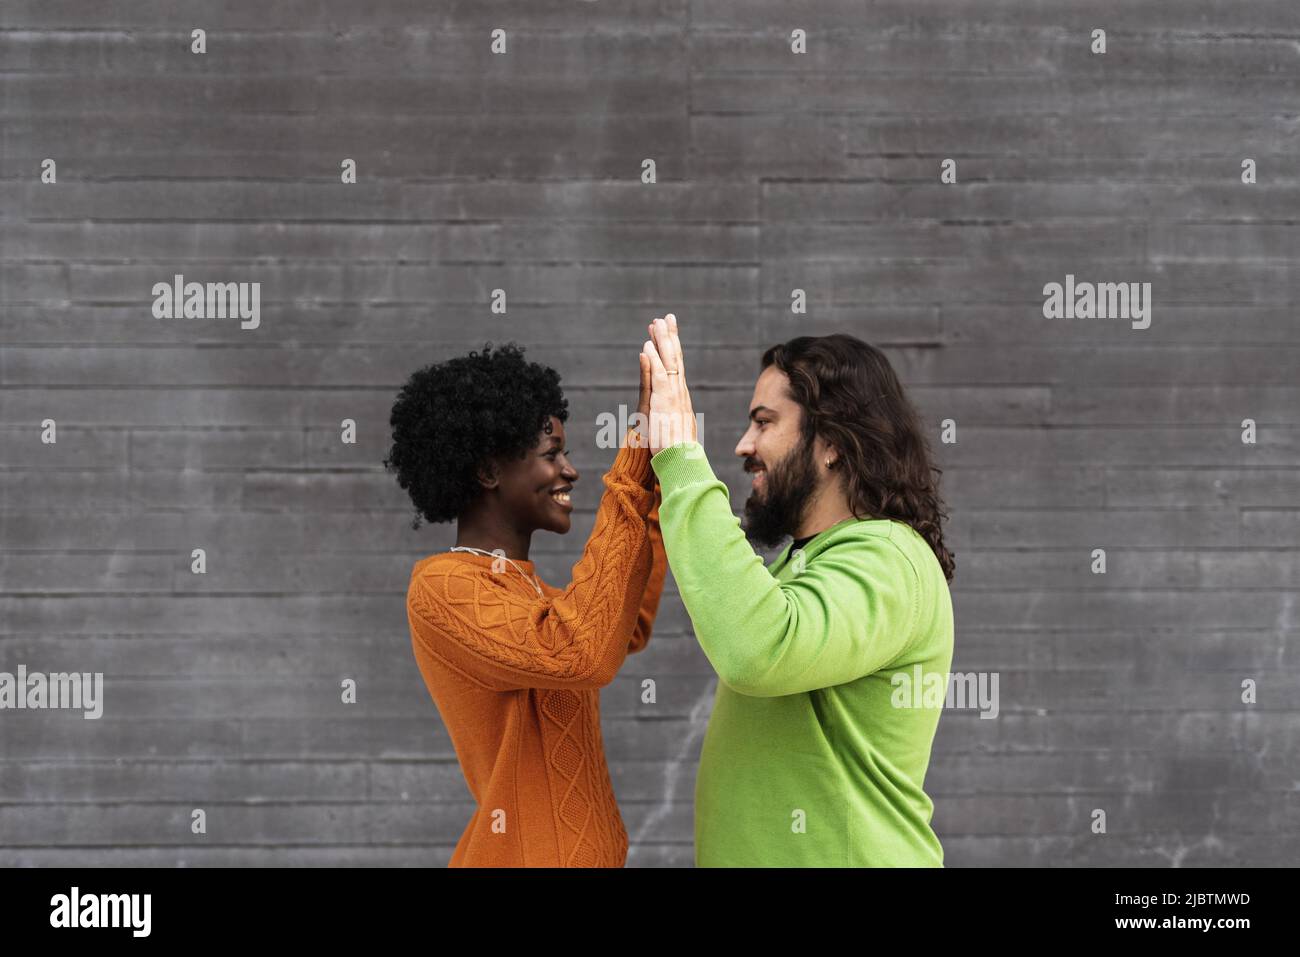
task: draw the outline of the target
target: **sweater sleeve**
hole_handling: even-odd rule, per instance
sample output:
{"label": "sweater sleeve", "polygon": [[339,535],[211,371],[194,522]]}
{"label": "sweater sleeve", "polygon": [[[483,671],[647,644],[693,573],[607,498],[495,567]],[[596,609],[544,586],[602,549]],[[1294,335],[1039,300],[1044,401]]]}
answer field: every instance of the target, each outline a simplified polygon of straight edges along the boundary
{"label": "sweater sleeve", "polygon": [[595,689],[610,683],[624,660],[641,616],[652,557],[645,519],[654,502],[654,492],[646,486],[651,475],[649,450],[632,448],[624,441],[604,479],[605,488],[592,532],[567,588],[555,595],[530,596],[506,583],[505,576],[462,562],[433,562],[412,576],[407,599],[408,617],[416,649],[435,656],[479,684],[498,691],[531,688]]}
{"label": "sweater sleeve", "polygon": [[649,640],[657,613],[668,566],[659,519],[660,497],[661,491],[657,482],[654,489],[655,501],[646,519],[646,528],[652,555],[652,563],[637,622],[629,648],[629,653],[637,653],[644,649]]}
{"label": "sweater sleeve", "polygon": [[793,578],[779,583],[752,548],[731,508],[728,491],[712,470],[699,443],[690,442],[660,450],[651,461],[664,489],[660,519],[669,563],[698,641],[721,680],[738,693],[759,697],[776,697],[842,684],[883,669],[907,649],[915,625],[918,578],[909,560],[887,536],[865,535],[831,545],[815,557]]}

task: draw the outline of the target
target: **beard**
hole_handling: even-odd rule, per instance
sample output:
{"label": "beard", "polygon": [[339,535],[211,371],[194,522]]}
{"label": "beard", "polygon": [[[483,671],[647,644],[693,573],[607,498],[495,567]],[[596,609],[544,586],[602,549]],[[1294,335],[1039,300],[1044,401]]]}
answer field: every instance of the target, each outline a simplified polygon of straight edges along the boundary
{"label": "beard", "polygon": [[[803,439],[777,463],[768,462],[762,490],[753,492],[745,504],[742,526],[750,543],[765,549],[775,548],[784,538],[796,532],[815,492],[816,470],[813,461],[813,440],[811,436]],[[752,461],[746,460],[746,468],[750,467]]]}

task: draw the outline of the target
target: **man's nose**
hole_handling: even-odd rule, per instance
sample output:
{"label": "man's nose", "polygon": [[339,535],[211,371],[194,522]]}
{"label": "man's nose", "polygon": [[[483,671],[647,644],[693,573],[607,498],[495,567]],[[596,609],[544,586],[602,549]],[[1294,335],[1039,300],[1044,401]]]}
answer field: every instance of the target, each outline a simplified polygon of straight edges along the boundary
{"label": "man's nose", "polygon": [[752,456],[755,451],[752,439],[752,428],[746,430],[735,449],[735,454],[740,457],[745,458]]}

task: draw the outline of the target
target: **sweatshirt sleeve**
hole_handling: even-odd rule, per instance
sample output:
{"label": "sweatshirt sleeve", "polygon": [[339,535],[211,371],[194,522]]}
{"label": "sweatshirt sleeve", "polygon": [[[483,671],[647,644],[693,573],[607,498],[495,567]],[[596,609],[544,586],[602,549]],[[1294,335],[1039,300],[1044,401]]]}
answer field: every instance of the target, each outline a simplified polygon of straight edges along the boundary
{"label": "sweatshirt sleeve", "polygon": [[668,560],[699,644],[722,681],[738,693],[759,697],[776,697],[842,684],[883,669],[906,650],[915,627],[919,581],[910,561],[888,536],[865,535],[835,544],[818,553],[795,577],[779,583],[752,548],[731,508],[727,487],[717,479],[697,441],[662,449],[651,461],[664,490],[660,518]]}
{"label": "sweatshirt sleeve", "polygon": [[659,519],[660,497],[662,491],[656,482],[654,489],[655,501],[646,519],[646,528],[652,554],[652,563],[637,622],[629,648],[629,653],[637,653],[644,649],[649,640],[660,601],[668,567]]}
{"label": "sweatshirt sleeve", "polygon": [[566,590],[540,597],[506,585],[503,576],[465,562],[434,562],[413,574],[408,592],[408,618],[417,652],[433,655],[479,684],[495,690],[530,688],[595,689],[610,683],[623,662],[642,613],[652,557],[645,521],[653,503],[649,449],[631,448],[625,440],[604,479],[605,489],[597,513],[594,528]]}

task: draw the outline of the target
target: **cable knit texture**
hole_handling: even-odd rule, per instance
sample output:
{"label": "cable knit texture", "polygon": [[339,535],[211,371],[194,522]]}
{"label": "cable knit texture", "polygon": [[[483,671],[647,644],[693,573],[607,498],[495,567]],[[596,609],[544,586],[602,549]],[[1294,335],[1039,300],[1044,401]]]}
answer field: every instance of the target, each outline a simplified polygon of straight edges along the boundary
{"label": "cable knit texture", "polygon": [[414,564],[406,601],[414,655],[449,734],[476,808],[452,855],[450,866],[507,867],[618,867],[625,864],[628,842],[605,760],[600,724],[598,689],[611,681],[629,653],[641,651],[649,640],[667,568],[658,521],[658,493],[648,451],[624,444],[607,474],[593,532],[565,590],[542,582],[542,596],[515,566],[533,576],[533,561],[510,562],[472,553],[438,553]]}

